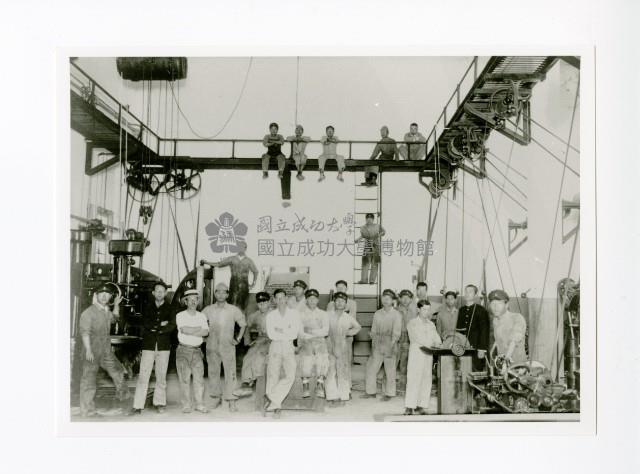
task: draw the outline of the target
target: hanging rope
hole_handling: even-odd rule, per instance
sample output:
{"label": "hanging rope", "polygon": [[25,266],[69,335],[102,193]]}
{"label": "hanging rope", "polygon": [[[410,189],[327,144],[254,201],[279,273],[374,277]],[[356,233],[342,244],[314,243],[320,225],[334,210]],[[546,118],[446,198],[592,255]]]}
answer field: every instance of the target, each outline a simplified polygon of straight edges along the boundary
{"label": "hanging rope", "polygon": [[299,72],[300,62],[300,58],[298,55],[296,63],[296,85],[295,104],[295,108],[294,127],[298,125],[298,106],[299,84]]}
{"label": "hanging rope", "polygon": [[463,287],[464,271],[464,238],[465,218],[464,214],[465,204],[465,177],[466,173],[463,173],[462,186],[462,214],[461,237],[461,264],[460,281],[460,285],[461,291]]}
{"label": "hanging rope", "polygon": [[178,99],[174,92],[173,84],[170,83],[171,92],[175,103],[176,103],[178,112],[184,119],[188,127],[195,136],[201,139],[206,140],[217,138],[222,133],[233,117],[237,109],[244,94],[253,61],[253,57],[250,57],[249,61],[241,89],[235,104],[227,119],[219,130],[211,135],[205,136],[197,132],[186,115],[182,110],[179,104],[179,84],[178,87]]}
{"label": "hanging rope", "polygon": [[[493,239],[490,234],[490,242],[494,257],[500,282],[502,288],[504,288],[504,285],[499,263],[497,257],[497,255],[493,241]],[[488,218],[484,204],[484,202],[478,181],[476,177],[476,183],[482,206],[483,213],[487,230],[489,230],[489,225]]]}
{"label": "hanging rope", "polygon": [[544,126],[532,118],[530,118],[530,121],[560,141],[562,144],[567,145],[573,150],[577,152],[578,153],[580,153],[580,150],[574,146],[566,142],[560,137]]}
{"label": "hanging rope", "polygon": [[[546,284],[547,282],[553,245],[558,221],[558,213],[560,209],[563,188],[567,169],[571,169],[567,165],[569,154],[569,146],[573,132],[574,123],[579,94],[580,79],[578,79],[572,114],[570,123],[568,139],[566,140],[567,146],[566,146],[563,166],[556,204],[553,224],[548,254],[545,266],[545,272],[541,291],[540,304],[538,310],[538,321],[541,318]],[[559,323],[557,331],[558,332],[561,325]],[[532,350],[529,358],[532,360]],[[532,344],[534,350],[536,344]],[[534,334],[534,341],[537,331]]]}
{"label": "hanging rope", "polygon": [[[443,287],[444,290],[447,286],[447,269],[448,247],[448,236],[449,214],[449,199],[447,198],[446,214],[445,233],[445,241],[444,264]],[[447,189],[446,193],[449,194],[449,189]]]}

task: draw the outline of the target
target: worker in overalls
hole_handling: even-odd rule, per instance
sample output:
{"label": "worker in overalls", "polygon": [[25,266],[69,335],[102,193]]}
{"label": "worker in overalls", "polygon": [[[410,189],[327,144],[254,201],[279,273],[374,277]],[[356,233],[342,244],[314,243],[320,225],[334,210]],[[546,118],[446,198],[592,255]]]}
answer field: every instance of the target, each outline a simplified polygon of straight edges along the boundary
{"label": "worker in overalls", "polygon": [[103,285],[94,290],[94,303],[82,312],[79,322],[79,331],[84,349],[84,356],[82,372],[80,383],[80,405],[81,415],[85,417],[92,417],[98,415],[95,408],[96,380],[99,368],[104,369],[112,379],[116,389],[116,398],[121,401],[130,398],[130,393],[124,377],[125,371],[122,365],[112,352],[110,338],[110,327],[118,315],[121,297],[116,297],[113,302],[114,308],[113,313],[109,308],[110,301],[113,296],[113,291],[109,285]]}
{"label": "worker in overalls", "polygon": [[[245,315],[237,307],[227,303],[228,293],[228,288],[226,284],[220,282],[215,288],[215,293],[216,302],[204,308],[202,312],[206,317],[209,325],[209,333],[206,343],[209,385],[209,394],[214,400],[213,408],[217,408],[221,403],[221,398],[229,402],[229,410],[233,412],[237,411],[236,401],[238,396],[235,392],[237,383],[236,370],[236,346],[242,339],[246,325]],[[220,374],[221,364],[224,368],[224,392],[222,387]],[[238,336],[234,335],[236,324],[240,327]]]}
{"label": "worker in overalls", "polygon": [[329,321],[329,333],[327,341],[329,356],[329,367],[326,385],[326,397],[331,406],[342,406],[351,398],[351,354],[350,341],[362,328],[356,320],[355,315],[345,311],[348,300],[347,294],[343,292],[336,292],[333,297],[333,308],[327,312]]}
{"label": "worker in overalls", "polygon": [[[238,243],[238,254],[223,259],[219,262],[207,262],[202,259],[201,264],[207,264],[213,267],[221,267],[230,266],[231,272],[229,287],[230,296],[228,301],[233,305],[239,308],[244,312],[246,311],[247,302],[250,290],[255,286],[258,274],[259,273],[257,267],[251,258],[246,255],[247,246],[246,242],[242,241]],[[249,284],[249,272],[252,276],[252,280]]]}
{"label": "worker in overalls", "polygon": [[440,347],[442,342],[434,324],[430,319],[430,304],[428,300],[421,300],[417,303],[418,311],[418,317],[412,319],[407,325],[407,329],[410,342],[408,363],[407,382],[405,398],[405,415],[426,415],[429,406],[432,383],[433,349]]}
{"label": "worker in overalls", "polygon": [[457,326],[458,314],[458,308],[456,307],[457,297],[457,293],[454,291],[447,291],[444,295],[444,304],[438,309],[436,320],[436,328],[442,340],[455,334]]}
{"label": "worker in overalls", "polygon": [[299,357],[301,364],[301,368],[303,391],[302,398],[310,397],[309,381],[314,374],[317,378],[315,396],[321,398],[325,397],[325,379],[328,373],[329,359],[326,338],[329,332],[329,320],[326,312],[317,307],[320,293],[315,289],[310,289],[305,292],[308,309],[300,314],[302,329],[300,336],[300,346]]}
{"label": "worker in overalls", "polygon": [[360,227],[360,237],[354,242],[358,243],[362,241],[364,244],[362,250],[361,277],[359,284],[375,284],[378,274],[378,269],[380,261],[380,253],[381,239],[386,233],[385,229],[379,224],[374,223],[375,216],[371,213],[367,213],[365,217],[366,219],[366,224]]}
{"label": "worker in overalls", "polygon": [[243,359],[243,363],[241,373],[241,380],[245,386],[252,387],[259,376],[265,375],[265,364],[268,354],[270,341],[267,335],[266,326],[266,316],[271,311],[270,304],[271,296],[265,291],[257,293],[256,298],[258,309],[248,317],[246,330],[244,334],[244,344],[249,348]]}
{"label": "worker in overalls", "polygon": [[399,303],[397,309],[402,316],[402,329],[399,344],[398,367],[398,379],[400,388],[404,390],[406,386],[407,374],[407,365],[409,350],[409,339],[407,331],[407,326],[410,320],[417,317],[417,306],[414,305],[413,300],[413,295],[411,291],[407,289],[403,289],[399,295]]}
{"label": "worker in overalls", "polygon": [[[346,305],[344,311],[353,317],[357,319],[357,304],[356,300],[348,297]],[[348,283],[344,280],[338,280],[335,284],[335,293],[341,292],[347,295]],[[349,336],[347,338],[347,349],[349,352],[349,360],[352,361],[353,359],[353,337]],[[326,309],[327,313],[332,312],[335,308],[334,301],[329,301]]]}
{"label": "worker in overalls", "polygon": [[266,319],[267,334],[271,342],[269,349],[267,369],[266,392],[265,397],[266,401],[265,410],[273,413],[274,418],[279,418],[282,403],[290,391],[295,379],[296,367],[295,351],[293,342],[299,337],[301,330],[300,316],[298,310],[287,307],[287,296],[284,289],[279,288],[274,291],[274,299],[278,307],[268,313]]}
{"label": "worker in overalls", "polygon": [[395,294],[391,289],[384,289],[382,296],[382,308],[375,312],[370,333],[372,341],[372,352],[367,364],[365,382],[366,393],[361,398],[375,398],[377,390],[377,373],[384,364],[386,380],[382,401],[387,401],[396,395],[396,370],[398,354],[398,343],[401,335],[402,323],[402,316],[392,305]]}
{"label": "worker in overalls", "polygon": [[[389,137],[389,130],[387,126],[383,126],[380,130],[381,138],[374,148],[370,160],[399,160],[399,152],[395,140]],[[379,167],[375,166],[369,166],[365,168],[365,181],[361,184],[368,186],[377,186],[377,177],[379,173]]]}
{"label": "worker in overalls", "polygon": [[522,363],[527,361],[527,355],[525,349],[525,338],[527,327],[525,319],[521,314],[512,312],[508,310],[509,297],[505,291],[500,289],[496,289],[489,293],[488,297],[489,303],[489,310],[493,318],[492,320],[493,324],[494,346],[497,350],[498,355],[504,356],[508,365]]}

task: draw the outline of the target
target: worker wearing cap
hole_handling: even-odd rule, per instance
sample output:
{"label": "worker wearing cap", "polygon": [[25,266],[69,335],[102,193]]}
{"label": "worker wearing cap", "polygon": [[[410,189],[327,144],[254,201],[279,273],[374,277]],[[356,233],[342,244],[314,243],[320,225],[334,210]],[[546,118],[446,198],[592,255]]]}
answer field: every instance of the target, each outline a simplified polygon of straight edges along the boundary
{"label": "worker wearing cap", "polygon": [[333,297],[333,309],[327,312],[329,321],[329,333],[327,341],[329,356],[329,368],[327,376],[326,390],[327,400],[331,402],[329,406],[337,406],[342,405],[350,399],[351,383],[351,360],[350,341],[360,331],[361,327],[356,320],[355,315],[345,311],[348,300],[346,293],[342,292],[336,292]]}
{"label": "worker wearing cap", "polygon": [[438,311],[436,321],[436,327],[440,336],[443,340],[449,336],[455,334],[457,325],[458,315],[458,309],[456,308],[457,294],[455,291],[447,291],[444,296],[444,305],[441,306]]}
{"label": "worker wearing cap", "polygon": [[198,290],[190,289],[184,292],[182,299],[187,309],[176,314],[176,326],[178,330],[178,338],[179,344],[176,350],[176,365],[180,386],[180,393],[183,414],[192,412],[191,383],[193,377],[193,396],[195,400],[196,410],[202,413],[209,412],[204,403],[204,363],[201,347],[203,340],[209,333],[209,327],[206,316],[197,309],[199,298]]}
{"label": "worker wearing cap", "polygon": [[407,329],[410,341],[406,390],[405,397],[405,414],[410,415],[414,414],[425,415],[429,407],[432,379],[432,371],[433,359],[432,350],[439,347],[442,342],[434,324],[430,319],[430,304],[428,300],[421,300],[417,302],[418,312],[418,317],[412,319],[408,324]]}
{"label": "worker wearing cap", "polygon": [[[355,299],[347,297],[347,302],[343,312],[345,312],[357,319],[357,303]],[[335,284],[335,292],[341,292],[347,295],[348,283],[344,280],[338,280]],[[353,337],[349,336],[347,338],[347,343],[348,357],[349,361],[353,361]],[[334,300],[328,302],[326,310],[328,314],[335,309]]]}
{"label": "worker wearing cap", "polygon": [[[215,288],[214,294],[216,302],[204,308],[202,312],[207,317],[209,332],[206,342],[206,348],[209,384],[209,394],[214,400],[213,408],[217,408],[221,403],[221,398],[229,402],[229,411],[237,411],[236,401],[239,397],[234,393],[237,384],[236,367],[236,346],[242,339],[246,325],[245,316],[239,308],[228,303],[229,289],[225,283],[219,283]],[[224,393],[222,387],[220,374],[221,364],[224,368],[225,379],[224,384]],[[239,335],[235,335],[235,324],[239,326]]]}
{"label": "worker wearing cap", "polygon": [[383,364],[386,376],[385,393],[381,400],[387,401],[396,395],[396,371],[398,352],[398,342],[401,336],[402,322],[402,316],[392,305],[395,294],[391,289],[385,289],[382,294],[382,308],[375,312],[370,333],[372,341],[372,353],[368,360],[365,379],[366,391],[362,398],[370,398],[375,397],[377,390],[377,374]]}
{"label": "worker wearing cap", "polygon": [[397,309],[402,316],[402,326],[399,344],[398,365],[398,379],[402,390],[406,387],[407,373],[407,366],[409,350],[409,339],[407,331],[407,326],[410,320],[411,320],[417,316],[417,308],[413,302],[413,293],[407,289],[402,289],[399,294],[399,302]]}
{"label": "worker wearing cap", "polygon": [[176,330],[174,308],[169,302],[165,301],[167,286],[164,282],[159,281],[154,284],[152,294],[154,299],[143,307],[142,314],[143,334],[141,358],[133,405],[133,414],[139,414],[144,410],[151,371],[155,371],[155,385],[153,393],[153,405],[159,413],[164,412],[166,405],[166,377],[169,361],[171,345],[171,334]]}
{"label": "worker wearing cap", "polygon": [[490,330],[488,313],[484,307],[477,303],[478,289],[474,284],[465,285],[464,294],[464,305],[459,310],[457,326],[456,330],[460,333],[466,336],[470,344],[475,350],[473,357],[473,371],[482,371],[485,367],[485,357],[489,348]]}
{"label": "worker wearing cap", "polygon": [[265,371],[265,364],[268,354],[270,341],[267,335],[266,326],[266,317],[270,310],[271,295],[263,291],[256,294],[256,301],[258,306],[258,310],[251,314],[247,321],[247,326],[244,336],[244,344],[249,348],[243,359],[243,363],[241,373],[241,381],[247,386],[253,386],[257,378],[264,375]]}
{"label": "worker wearing cap", "polygon": [[265,407],[266,411],[273,411],[274,417],[279,418],[282,403],[288,394],[294,382],[296,370],[295,350],[293,341],[297,339],[301,331],[300,316],[298,311],[287,306],[287,296],[284,289],[279,288],[274,291],[274,297],[277,308],[267,313],[266,324],[267,335],[271,341],[268,355],[266,389],[265,397],[267,402]]}
{"label": "worker wearing cap", "polygon": [[303,392],[303,398],[310,397],[309,382],[310,378],[315,374],[317,378],[316,387],[316,397],[323,398],[325,394],[325,379],[328,373],[329,359],[326,337],[329,333],[329,319],[326,312],[317,307],[319,299],[319,292],[315,289],[308,289],[305,294],[308,309],[300,314],[302,329],[300,336],[300,355]]}
{"label": "worker wearing cap", "polygon": [[306,283],[302,280],[296,280],[294,283],[294,294],[296,301],[295,308],[301,312],[306,311],[307,307],[305,296],[305,293],[308,287]]}
{"label": "worker wearing cap", "polygon": [[500,289],[496,289],[489,293],[489,310],[493,318],[493,332],[495,341],[494,346],[497,350],[498,355],[503,355],[512,363],[521,363],[527,361],[527,355],[525,349],[525,337],[527,326],[524,318],[521,314],[512,312],[508,310],[509,297],[505,291]]}
{"label": "worker wearing cap", "polygon": [[129,390],[124,378],[125,371],[122,365],[112,352],[110,338],[110,328],[112,323],[118,316],[120,297],[116,297],[113,302],[114,308],[113,313],[108,307],[113,294],[112,286],[104,284],[95,290],[93,304],[82,312],[79,322],[79,331],[85,351],[80,386],[80,407],[82,416],[89,417],[97,415],[94,400],[96,392],[96,379],[99,368],[103,368],[112,379],[116,389],[116,398],[122,401],[130,398]]}
{"label": "worker wearing cap", "polygon": [[365,225],[360,227],[360,237],[356,239],[356,243],[364,241],[362,256],[361,271],[361,278],[358,284],[375,284],[378,274],[378,268],[380,261],[380,254],[381,238],[387,233],[381,225],[374,222],[375,216],[371,213],[367,213],[365,217],[366,221]]}

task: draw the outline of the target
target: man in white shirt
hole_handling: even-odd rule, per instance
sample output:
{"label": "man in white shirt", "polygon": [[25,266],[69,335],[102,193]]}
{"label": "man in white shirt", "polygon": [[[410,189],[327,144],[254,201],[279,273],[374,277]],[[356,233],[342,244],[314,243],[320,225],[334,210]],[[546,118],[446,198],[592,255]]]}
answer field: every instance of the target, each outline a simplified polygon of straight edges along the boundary
{"label": "man in white shirt", "polygon": [[302,332],[300,336],[301,341],[299,354],[301,359],[303,398],[310,397],[309,382],[313,374],[317,377],[315,395],[319,398],[325,398],[325,379],[327,375],[329,366],[329,358],[326,339],[329,333],[329,320],[326,312],[317,307],[319,299],[319,292],[315,289],[308,289],[305,294],[307,305],[307,310],[301,313]]}
{"label": "man in white shirt", "polygon": [[337,179],[342,182],[344,181],[343,172],[346,166],[344,156],[337,154],[337,145],[339,141],[338,137],[334,135],[334,127],[330,125],[326,127],[326,136],[321,137],[320,141],[322,144],[323,150],[322,154],[318,157],[318,166],[320,175],[318,181],[323,181],[325,178],[324,170],[327,159],[335,159],[338,167],[338,174]]}
{"label": "man in white shirt", "polygon": [[426,139],[418,130],[418,123],[410,123],[410,131],[404,135],[404,139],[403,141],[410,144],[401,144],[398,151],[404,160],[419,160],[424,159],[426,150]]}
{"label": "man in white shirt", "polygon": [[[267,411],[273,411],[274,418],[279,418],[282,402],[288,394],[294,382],[296,369],[296,362],[293,341],[297,339],[301,329],[299,311],[287,307],[287,295],[283,289],[279,288],[273,293],[277,308],[267,314],[266,321],[267,335],[272,342],[269,348],[266,385]],[[281,372],[285,373],[281,379]]]}
{"label": "man in white shirt", "polygon": [[[245,317],[238,307],[228,303],[229,289],[225,283],[219,283],[215,288],[216,303],[206,306],[202,312],[206,316],[209,326],[209,333],[206,343],[206,351],[208,368],[209,394],[214,400],[213,408],[217,408],[221,403],[221,398],[229,402],[229,410],[233,412],[237,411],[236,401],[239,397],[234,393],[237,384],[236,363],[236,346],[242,339],[246,325]],[[220,374],[221,364],[224,368],[225,380],[223,393]],[[239,334],[235,336],[235,327],[236,323],[240,329]]]}
{"label": "man in white shirt", "polygon": [[205,315],[196,310],[199,300],[198,291],[193,288],[184,292],[183,301],[186,301],[187,309],[176,314],[176,324],[179,344],[176,351],[176,366],[180,384],[183,413],[188,413],[192,412],[191,387],[191,377],[193,377],[193,392],[197,411],[204,413],[209,412],[204,403],[204,366],[201,346],[203,339],[209,332],[209,326]]}
{"label": "man in white shirt", "polygon": [[297,170],[297,179],[301,181],[305,179],[302,173],[306,163],[307,159],[305,152],[307,144],[311,140],[310,137],[302,135],[304,130],[302,125],[297,125],[295,129],[295,136],[288,136],[286,140],[292,143],[292,154]]}

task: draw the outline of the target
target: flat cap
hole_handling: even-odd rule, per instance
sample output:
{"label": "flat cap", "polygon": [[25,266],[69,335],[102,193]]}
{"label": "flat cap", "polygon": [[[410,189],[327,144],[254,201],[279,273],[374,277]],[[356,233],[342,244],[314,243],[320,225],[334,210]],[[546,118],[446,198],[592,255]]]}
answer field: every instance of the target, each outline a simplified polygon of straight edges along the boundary
{"label": "flat cap", "polygon": [[488,296],[488,300],[490,301],[497,300],[501,300],[507,302],[509,301],[509,296],[504,290],[498,289],[495,290],[491,291]]}
{"label": "flat cap", "polygon": [[95,294],[103,292],[106,292],[112,294],[112,295],[116,293],[115,288],[114,290],[113,284],[106,283],[97,287],[94,292]]}
{"label": "flat cap", "polygon": [[182,298],[186,298],[190,296],[199,296],[198,290],[194,289],[190,289],[185,291]]}
{"label": "flat cap", "polygon": [[401,297],[405,296],[409,296],[411,298],[413,297],[413,293],[409,290],[408,289],[404,289],[400,291],[399,296]]}
{"label": "flat cap", "polygon": [[335,292],[333,296],[333,300],[335,301],[336,299],[341,298],[345,300],[346,301],[348,301],[348,297],[346,293],[342,292]]}
{"label": "flat cap", "polygon": [[319,292],[315,289],[308,289],[305,293],[305,298],[307,298],[311,296],[319,297]]}
{"label": "flat cap", "polygon": [[389,296],[393,298],[396,298],[396,295],[394,291],[390,289],[386,289],[382,292],[382,296]]}

